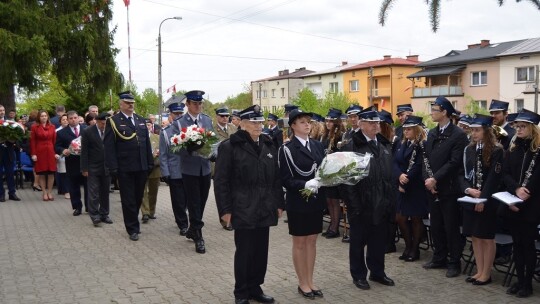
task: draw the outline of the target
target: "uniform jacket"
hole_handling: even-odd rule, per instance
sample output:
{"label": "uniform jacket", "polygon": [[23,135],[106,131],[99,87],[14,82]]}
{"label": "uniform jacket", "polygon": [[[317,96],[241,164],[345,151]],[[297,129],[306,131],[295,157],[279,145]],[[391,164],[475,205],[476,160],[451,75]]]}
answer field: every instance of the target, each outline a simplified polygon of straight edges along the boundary
{"label": "uniform jacket", "polygon": [[284,209],[283,194],[277,161],[277,151],[268,137],[264,135],[259,136],[259,145],[260,153],[257,153],[250,142],[246,131],[239,131],[221,143],[218,149],[218,154],[216,162],[216,172],[214,178],[214,189],[219,215],[231,213],[231,221],[233,229],[251,229],[278,225],[278,209]]}
{"label": "uniform jacket", "polygon": [[154,133],[149,133],[151,146],[152,150],[153,163],[153,167],[151,172],[148,177],[149,178],[159,178],[161,177],[160,164],[160,160],[159,156],[153,157],[154,153],[157,149],[160,153],[159,145],[160,137],[158,134]]}
{"label": "uniform jacket", "polygon": [[363,179],[355,185],[343,185],[339,187],[348,209],[348,217],[360,216],[372,219],[372,224],[376,225],[390,220],[391,216],[395,213],[395,195],[397,188],[392,179],[392,166],[391,143],[381,135],[377,133],[377,148],[368,143],[363,133],[360,131],[353,135],[353,140],[343,147],[342,151],[351,151],[361,153],[370,152],[373,156],[370,161],[369,176]]}
{"label": "uniform jacket", "polygon": [[[499,147],[495,147],[490,156],[490,163],[488,167],[482,160],[482,174],[481,193],[480,198],[487,198],[489,203],[497,203],[490,197],[498,191],[502,179],[503,149]],[[476,166],[478,150],[476,149],[476,145],[470,145],[465,148],[464,155],[465,158],[463,167],[460,171],[460,190],[463,195],[467,188],[472,188],[476,189],[476,172],[474,170]],[[468,180],[466,176],[470,175],[472,171],[472,174]]]}
{"label": "uniform jacket", "polygon": [[[56,132],[54,125],[50,124],[44,128],[38,124],[33,124],[31,131],[31,137],[30,139],[31,155],[37,155],[37,161],[34,166],[36,172],[42,172],[46,171],[55,172],[57,168],[55,154]],[[2,149],[11,149],[13,152],[13,144],[6,143],[7,147],[2,147]]]}
{"label": "uniform jacket", "polygon": [[108,171],[105,166],[105,149],[96,124],[92,126],[87,128],[82,132],[81,139],[81,154],[80,161],[81,171],[88,171],[89,175],[98,176],[104,176],[108,175]]}
{"label": "uniform jacket", "polygon": [[268,134],[272,139],[273,143],[277,150],[278,149],[279,149],[283,143],[283,130],[277,126],[272,129],[268,129]]}
{"label": "uniform jacket", "polygon": [[[71,126],[67,126],[56,133],[56,139],[55,148],[56,154],[61,155],[64,149],[67,149],[71,143],[76,137],[73,131]],[[80,155],[69,155],[65,157],[66,173],[69,175],[75,176],[81,174],[80,163]],[[79,125],[79,137],[85,129],[83,125]]]}
{"label": "uniform jacket", "polygon": [[170,125],[161,130],[159,137],[159,146],[160,154],[159,156],[161,175],[173,179],[182,179],[181,162],[180,155],[170,152],[170,139],[173,135],[172,130],[172,126]]}
{"label": "uniform jacket", "polygon": [[[405,200],[409,202],[422,203],[422,202],[427,204],[427,200],[426,191],[422,174],[423,160],[421,147],[417,144],[411,144],[407,147],[407,143],[398,142],[396,148],[393,161],[393,181],[396,186],[401,186],[405,191],[405,193],[399,192],[397,196],[398,201]],[[407,184],[403,185],[398,181],[401,174],[406,174],[409,180]],[[414,150],[417,150],[411,167],[409,171],[407,171],[410,165]]]}
{"label": "uniform jacket", "polygon": [[[286,197],[287,206],[286,207],[288,211],[305,212],[322,210],[325,200],[325,196],[323,192],[323,188],[319,188],[319,194],[310,197],[308,201],[302,196],[300,191],[305,188],[305,183],[315,177],[315,172],[308,176],[303,176],[299,174],[294,165],[302,171],[309,172],[315,163],[319,167],[325,155],[323,146],[318,140],[310,139],[309,141],[311,152],[304,146],[301,143],[294,135],[293,138],[279,149],[279,158],[280,174],[283,185],[287,190]],[[287,157],[286,150],[290,151],[290,158]]]}
{"label": "uniform jacket", "polygon": [[[533,157],[534,153],[530,151],[530,140],[516,138],[515,143],[515,150],[507,152],[503,167],[503,181],[505,190],[515,195],[516,189],[522,186],[525,174]],[[503,205],[504,215],[519,221],[525,221],[540,224],[540,192],[539,188],[540,182],[540,156],[536,156],[535,165],[532,174],[526,187],[529,190],[531,197],[523,203],[515,205],[521,210],[515,212],[511,211],[507,206]]]}
{"label": "uniform jacket", "polygon": [[[203,176],[211,174],[210,161],[206,159],[199,156],[193,155],[184,149],[182,149],[180,153],[181,159],[181,166],[182,174],[190,175],[195,176]],[[174,121],[172,128],[174,134],[179,134],[181,129],[195,124],[193,120],[190,115],[187,113],[180,118]],[[210,117],[202,113],[198,115],[200,120],[198,123],[199,126],[208,130],[213,130],[212,121]]]}
{"label": "uniform jacket", "polygon": [[228,123],[226,127],[226,132],[216,123],[214,123],[213,126],[214,131],[219,139],[220,141],[228,138],[237,131],[237,128],[232,123]]}
{"label": "uniform jacket", "polygon": [[515,134],[515,129],[511,127],[512,126],[508,123],[507,122],[503,129],[508,133],[508,136],[502,137],[499,141],[499,143],[503,146],[504,150],[508,150],[511,140]]}
{"label": "uniform jacket", "polygon": [[[425,144],[425,150],[432,171],[437,182],[436,189],[439,197],[460,195],[462,193],[459,188],[459,180],[458,175],[459,171],[463,165],[463,151],[469,142],[465,133],[458,127],[450,123],[441,135],[439,132],[439,128],[435,127],[429,131],[427,141]],[[424,178],[427,178],[427,174],[424,171]],[[423,170],[426,170],[424,165]]]}
{"label": "uniform jacket", "polygon": [[[105,153],[105,161],[106,167],[110,170],[116,170],[119,172],[125,172],[148,171],[153,167],[154,159],[153,161],[151,146],[149,138],[149,133],[145,123],[145,119],[137,114],[133,114],[134,124],[131,123],[122,112],[120,112],[108,118],[106,123],[104,139]],[[113,130],[111,121],[115,124],[118,133]],[[133,139],[126,139],[134,134],[137,134]]]}

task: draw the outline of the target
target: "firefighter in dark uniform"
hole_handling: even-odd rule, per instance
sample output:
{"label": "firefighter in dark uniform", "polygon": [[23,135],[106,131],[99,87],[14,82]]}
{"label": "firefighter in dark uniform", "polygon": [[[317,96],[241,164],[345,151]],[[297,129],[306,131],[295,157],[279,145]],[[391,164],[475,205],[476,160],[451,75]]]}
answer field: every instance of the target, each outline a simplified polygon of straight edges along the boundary
{"label": "firefighter in dark uniform", "polygon": [[401,104],[403,105],[398,105],[397,108],[396,114],[400,122],[400,126],[396,127],[395,132],[395,136],[401,141],[403,138],[403,128],[402,126],[409,116],[413,114],[413,109],[411,105],[412,104]]}
{"label": "firefighter in dark uniform", "polygon": [[140,224],[138,219],[138,215],[148,174],[153,166],[153,160],[148,130],[146,126],[144,118],[134,113],[134,106],[135,100],[132,94],[128,91],[119,93],[120,101],[120,112],[113,116],[107,119],[104,138],[105,154],[105,163],[110,172],[117,175],[120,188],[120,193],[124,222],[129,238],[133,241],[137,241],[140,230]]}
{"label": "firefighter in dark uniform", "polygon": [[509,102],[501,101],[493,99],[490,104],[489,111],[493,119],[493,124],[498,142],[502,145],[505,151],[508,150],[511,140],[515,134],[515,129],[507,122]]}

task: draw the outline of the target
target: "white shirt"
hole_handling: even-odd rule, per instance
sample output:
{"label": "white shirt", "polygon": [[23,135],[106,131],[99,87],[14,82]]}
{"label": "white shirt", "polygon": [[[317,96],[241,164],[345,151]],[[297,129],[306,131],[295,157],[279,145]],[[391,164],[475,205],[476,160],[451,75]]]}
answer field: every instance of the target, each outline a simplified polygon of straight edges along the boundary
{"label": "white shirt", "polygon": [[[309,139],[307,140],[305,140],[295,135],[295,136],[301,143],[305,148],[306,146],[306,144],[309,143]],[[309,144],[307,147],[309,151],[311,151],[310,148]]]}
{"label": "white shirt", "polygon": [[372,140],[375,141],[376,145],[377,143],[376,137],[373,139],[370,138],[363,133],[362,133],[366,139],[368,143]]}
{"label": "white shirt", "polygon": [[445,129],[449,126],[450,122],[450,120],[447,124],[442,127],[439,126],[439,133],[443,133]]}

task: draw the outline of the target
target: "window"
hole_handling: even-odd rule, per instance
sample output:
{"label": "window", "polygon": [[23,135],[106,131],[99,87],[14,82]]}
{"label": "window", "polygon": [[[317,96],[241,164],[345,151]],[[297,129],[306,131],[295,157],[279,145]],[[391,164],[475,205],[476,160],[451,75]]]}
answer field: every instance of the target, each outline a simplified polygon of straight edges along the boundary
{"label": "window", "polygon": [[355,71],[352,71],[352,77],[355,77],[356,75]]}
{"label": "window", "polygon": [[284,98],[285,96],[285,88],[281,88],[281,97]]}
{"label": "window", "polygon": [[524,67],[516,68],[516,82],[530,82],[535,81],[535,68],[532,66],[528,67]]}
{"label": "window", "polygon": [[359,85],[359,81],[357,80],[351,80],[350,83],[350,92],[356,92],[360,89],[358,87]]}
{"label": "window", "polygon": [[338,83],[336,82],[331,82],[330,85],[329,91],[332,93],[337,93],[338,91]]}
{"label": "window", "polygon": [[260,90],[257,90],[256,93],[256,98],[260,98],[261,94],[260,96]]}
{"label": "window", "polygon": [[487,109],[487,101],[485,100],[478,100],[477,103],[479,107],[479,108],[483,109]]}
{"label": "window", "polygon": [[267,90],[263,90],[263,97],[266,98],[267,96]]}
{"label": "window", "polygon": [[277,106],[272,106],[272,113],[275,113],[277,109]]}
{"label": "window", "polygon": [[521,111],[524,107],[524,99],[515,99],[515,112],[517,112]]}
{"label": "window", "polygon": [[453,100],[455,101],[451,101],[452,107],[453,105],[454,109],[457,109],[457,101]]}
{"label": "window", "polygon": [[275,89],[272,89],[272,98],[275,98]]}
{"label": "window", "polygon": [[476,86],[487,85],[487,73],[486,71],[483,71],[479,72],[472,72],[471,75],[471,86]]}

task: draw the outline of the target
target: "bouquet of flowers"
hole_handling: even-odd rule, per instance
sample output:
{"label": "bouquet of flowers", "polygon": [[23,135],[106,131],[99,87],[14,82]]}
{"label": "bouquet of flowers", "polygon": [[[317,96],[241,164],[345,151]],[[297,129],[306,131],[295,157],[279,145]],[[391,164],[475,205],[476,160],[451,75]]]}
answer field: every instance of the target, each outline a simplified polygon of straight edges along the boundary
{"label": "bouquet of flowers", "polygon": [[172,136],[170,139],[170,151],[177,154],[183,148],[192,153],[196,153],[199,156],[206,158],[211,158],[217,151],[218,139],[216,135],[213,131],[208,131],[195,125],[192,125],[186,128],[182,128],[180,134]]}
{"label": "bouquet of flowers", "polygon": [[0,120],[0,143],[7,142],[14,143],[23,139],[26,138],[25,130],[20,124],[14,121],[4,120]]}
{"label": "bouquet of flowers", "polygon": [[[369,163],[372,156],[370,153],[363,154],[354,152],[334,152],[336,153],[329,154],[324,158],[319,168],[317,169],[315,178],[318,182],[318,186],[333,187],[341,184],[354,185],[358,183],[358,182],[369,175]],[[307,189],[300,190],[303,197],[307,200],[312,195],[314,191]]]}
{"label": "bouquet of flowers", "polygon": [[71,155],[80,155],[81,153],[81,138],[80,136],[72,140],[68,148],[69,151]]}

